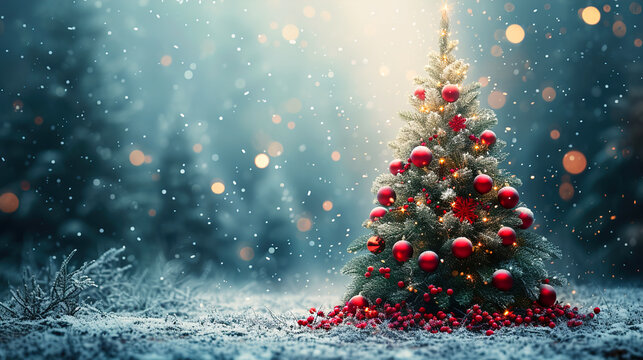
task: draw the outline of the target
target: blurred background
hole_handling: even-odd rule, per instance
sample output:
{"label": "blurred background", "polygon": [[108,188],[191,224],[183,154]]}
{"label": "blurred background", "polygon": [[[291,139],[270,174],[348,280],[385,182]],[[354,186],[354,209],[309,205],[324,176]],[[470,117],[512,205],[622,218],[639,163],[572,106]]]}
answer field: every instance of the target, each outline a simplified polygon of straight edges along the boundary
{"label": "blurred background", "polygon": [[[128,260],[149,268],[170,262],[179,265],[183,273],[205,276],[226,285],[252,281],[268,291],[281,286],[339,286],[346,281],[338,272],[347,259],[346,244],[367,231],[360,226],[372,207],[371,182],[393,158],[386,145],[402,123],[396,112],[410,108],[406,100],[415,88],[411,79],[423,71],[428,51],[437,49],[440,1],[311,1],[81,0],[60,2],[28,0],[0,2],[0,273],[2,289],[16,281],[20,264],[42,266],[49,256],[60,257],[78,248],[77,261],[92,259],[111,247],[127,246]],[[482,83],[480,103],[495,110],[499,120],[495,133],[509,144],[506,168],[522,179],[521,198],[536,214],[535,230],[562,248],[566,256],[552,265],[576,281],[608,281],[615,284],[640,278],[643,227],[639,205],[643,192],[643,86],[641,4],[636,1],[466,1],[449,2],[453,37],[461,41],[456,54],[471,64],[468,80]]]}

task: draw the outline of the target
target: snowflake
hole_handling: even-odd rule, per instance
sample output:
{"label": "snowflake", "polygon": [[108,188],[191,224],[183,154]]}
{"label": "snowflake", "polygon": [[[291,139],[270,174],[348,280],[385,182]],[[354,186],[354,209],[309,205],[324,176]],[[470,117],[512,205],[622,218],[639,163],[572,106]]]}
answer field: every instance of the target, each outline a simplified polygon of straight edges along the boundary
{"label": "snowflake", "polygon": [[456,197],[455,201],[452,204],[452,211],[455,217],[459,218],[460,222],[464,221],[465,219],[472,224],[478,217],[475,212],[476,206],[476,201],[470,198]]}
{"label": "snowflake", "polygon": [[453,129],[454,132],[457,132],[465,128],[466,128],[465,122],[466,120],[467,119],[459,115],[455,115],[449,122],[449,126]]}

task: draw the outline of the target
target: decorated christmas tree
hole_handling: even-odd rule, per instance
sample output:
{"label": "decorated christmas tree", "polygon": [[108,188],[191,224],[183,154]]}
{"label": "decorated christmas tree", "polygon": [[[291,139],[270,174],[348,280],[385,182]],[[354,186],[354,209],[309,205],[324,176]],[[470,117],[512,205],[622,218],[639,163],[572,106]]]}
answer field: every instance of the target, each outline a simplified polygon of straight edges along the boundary
{"label": "decorated christmas tree", "polygon": [[505,309],[511,306],[525,307],[537,300],[543,306],[553,306],[557,295],[551,284],[560,283],[561,279],[547,272],[545,265],[550,259],[560,256],[558,249],[544,237],[529,230],[534,220],[533,213],[520,202],[517,187],[521,185],[520,179],[498,166],[507,156],[502,151],[506,144],[490,129],[498,123],[494,111],[479,107],[479,83],[464,83],[469,65],[452,54],[458,43],[449,39],[449,22],[446,7],[442,12],[438,53],[430,54],[425,76],[414,79],[418,87],[410,98],[413,110],[400,113],[405,123],[390,146],[398,160],[390,162],[389,173],[378,176],[373,185],[377,205],[364,225],[371,233],[355,240],[349,247],[349,252],[364,252],[350,260],[342,272],[353,277],[345,298],[355,305],[404,302],[411,307],[434,307],[441,310],[467,308],[474,303],[488,309]]}

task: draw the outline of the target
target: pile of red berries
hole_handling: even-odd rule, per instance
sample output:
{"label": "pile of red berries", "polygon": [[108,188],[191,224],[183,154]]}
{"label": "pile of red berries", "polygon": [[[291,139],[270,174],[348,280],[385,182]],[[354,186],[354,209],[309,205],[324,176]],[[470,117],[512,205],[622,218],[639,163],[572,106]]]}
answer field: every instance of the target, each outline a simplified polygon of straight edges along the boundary
{"label": "pile of red berries", "polygon": [[584,321],[591,319],[601,311],[598,307],[594,308],[593,313],[581,314],[578,308],[568,305],[556,304],[550,307],[542,307],[536,301],[527,309],[519,311],[505,311],[501,313],[483,311],[477,304],[468,309],[464,315],[459,317],[452,312],[439,311],[434,314],[421,307],[415,311],[409,308],[404,301],[395,305],[383,304],[381,299],[377,299],[376,304],[369,306],[354,306],[348,303],[344,306],[336,306],[327,314],[312,307],[309,311],[311,315],[304,319],[298,320],[298,324],[313,329],[323,329],[328,330],[332,327],[342,324],[351,325],[361,329],[368,327],[376,327],[382,324],[392,329],[402,330],[423,329],[432,333],[444,332],[451,333],[454,329],[463,327],[468,330],[484,332],[488,336],[493,334],[495,330],[505,327],[530,326],[556,327],[561,321],[566,320],[567,326],[574,327],[582,325]]}

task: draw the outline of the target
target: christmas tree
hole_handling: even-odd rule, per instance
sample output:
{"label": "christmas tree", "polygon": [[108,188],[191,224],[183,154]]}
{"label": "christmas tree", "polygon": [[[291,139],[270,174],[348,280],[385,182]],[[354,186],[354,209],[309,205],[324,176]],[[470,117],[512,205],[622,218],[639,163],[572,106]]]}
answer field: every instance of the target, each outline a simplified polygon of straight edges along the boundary
{"label": "christmas tree", "polygon": [[452,54],[458,43],[449,39],[449,22],[446,7],[442,11],[438,53],[430,54],[425,77],[415,78],[418,88],[409,99],[414,110],[400,113],[405,122],[396,139],[389,144],[398,159],[389,163],[390,174],[379,175],[371,187],[377,195],[377,205],[364,225],[372,233],[355,240],[349,247],[348,252],[365,251],[347,263],[342,272],[353,277],[345,298],[360,304],[377,302],[398,303],[404,301],[411,306],[434,306],[442,310],[458,308],[464,309],[475,303],[490,309],[504,309],[511,305],[526,306],[538,299],[543,306],[551,306],[555,301],[555,290],[550,284],[560,283],[561,279],[546,272],[545,261],[560,256],[559,250],[542,236],[528,230],[533,222],[533,213],[519,202],[519,194],[515,188],[521,185],[520,179],[498,166],[507,156],[502,150],[506,144],[489,129],[498,122],[493,111],[481,108],[478,99],[479,83],[463,84],[469,65]]}

